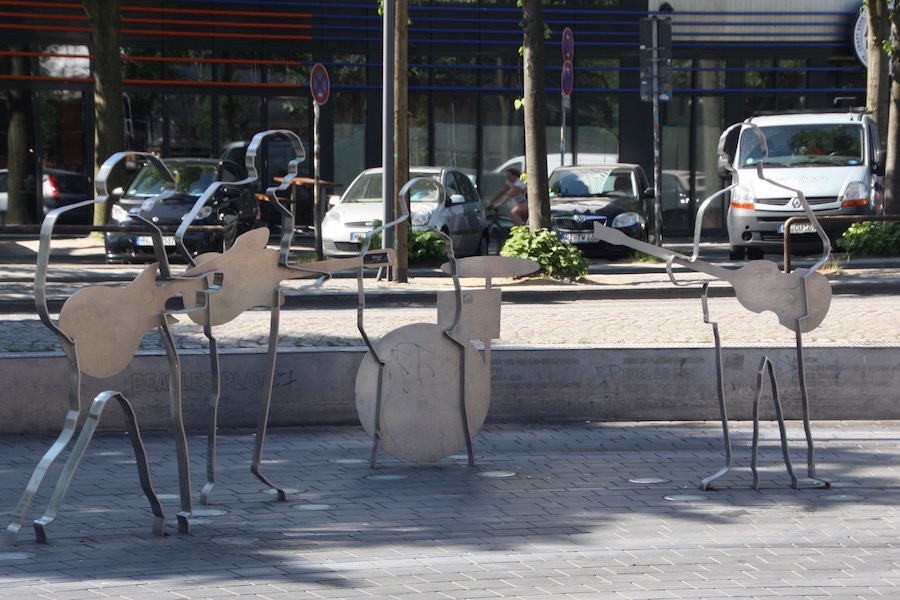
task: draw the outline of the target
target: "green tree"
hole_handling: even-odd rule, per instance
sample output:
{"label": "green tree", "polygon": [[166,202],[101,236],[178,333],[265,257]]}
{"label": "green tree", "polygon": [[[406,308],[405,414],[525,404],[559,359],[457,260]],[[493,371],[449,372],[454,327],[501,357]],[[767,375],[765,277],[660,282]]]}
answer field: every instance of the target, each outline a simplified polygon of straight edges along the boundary
{"label": "green tree", "polygon": [[[90,23],[93,44],[94,98],[95,125],[94,140],[94,175],[96,176],[100,166],[111,155],[125,148],[125,118],[123,102],[122,66],[120,52],[121,0],[83,0],[83,6]],[[111,208],[106,203],[95,207],[94,225],[105,225],[108,221]]]}

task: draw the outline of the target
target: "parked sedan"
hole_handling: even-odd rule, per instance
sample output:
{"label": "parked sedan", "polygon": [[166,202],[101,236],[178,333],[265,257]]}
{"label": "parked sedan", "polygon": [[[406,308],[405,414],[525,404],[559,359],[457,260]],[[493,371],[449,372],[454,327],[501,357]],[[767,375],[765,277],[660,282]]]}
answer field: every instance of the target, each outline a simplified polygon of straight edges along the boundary
{"label": "parked sedan", "polygon": [[[232,162],[200,158],[171,158],[162,160],[176,182],[175,195],[164,197],[164,178],[155,165],[147,163],[139,169],[124,190],[116,190],[111,197],[113,203],[110,225],[134,228],[135,232],[107,232],[105,236],[107,262],[151,261],[154,257],[152,240],[148,232],[139,231],[142,226],[133,216],[139,213],[149,219],[163,230],[166,249],[171,258],[179,258],[173,234],[199,198],[214,181],[237,182],[245,178],[243,167]],[[206,252],[220,252],[230,247],[236,237],[259,225],[259,206],[251,187],[245,184],[220,186],[194,221],[193,225],[222,225],[222,230],[188,230],[184,238],[185,246],[193,256]]]}
{"label": "parked sedan", "polygon": [[[41,202],[42,218],[51,210],[67,205],[84,201],[93,198],[87,177],[82,173],[51,168],[43,168],[42,173]],[[60,218],[60,222],[86,224],[91,224],[93,213],[93,206],[86,206],[75,211],[66,213]],[[0,223],[5,223],[8,207],[8,172],[5,168],[0,173]],[[34,199],[34,174],[27,176],[25,184],[25,193],[29,198]]]}
{"label": "parked sedan", "polygon": [[[455,254],[459,256],[487,254],[489,238],[483,203],[473,181],[473,175],[458,168],[442,167],[410,167],[410,178],[427,177],[442,183],[447,197],[438,197],[437,186],[422,186],[421,190],[414,190],[410,197],[410,223],[414,229],[435,228],[451,236]],[[382,168],[373,168],[362,172],[350,185],[340,199],[325,215],[322,225],[322,240],[324,253],[332,258],[359,255],[362,238],[373,229],[375,221],[383,221],[384,209],[382,194]]]}
{"label": "parked sedan", "polygon": [[630,237],[647,242],[654,236],[653,203],[653,191],[642,168],[635,164],[620,164],[557,167],[549,177],[551,221],[553,230],[565,241],[573,243],[586,253],[613,255],[631,254],[630,249],[597,240],[593,234],[595,222],[618,229]]}
{"label": "parked sedan", "polygon": [[[84,201],[94,197],[90,190],[88,179],[83,173],[49,168],[45,168],[42,172],[42,205],[44,216],[51,210],[64,206]],[[89,205],[66,213],[60,217],[60,222],[91,224],[93,217],[93,206]]]}

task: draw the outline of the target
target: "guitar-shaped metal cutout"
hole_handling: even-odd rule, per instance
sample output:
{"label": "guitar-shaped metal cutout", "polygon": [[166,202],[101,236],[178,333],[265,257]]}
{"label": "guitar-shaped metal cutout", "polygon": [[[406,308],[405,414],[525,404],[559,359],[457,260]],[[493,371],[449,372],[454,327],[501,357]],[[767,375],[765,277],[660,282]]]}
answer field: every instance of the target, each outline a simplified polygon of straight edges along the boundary
{"label": "guitar-shaped metal cutout", "polygon": [[[202,255],[197,259],[199,265],[158,286],[156,279],[159,269],[159,263],[150,264],[130,285],[123,287],[94,286],[77,291],[64,304],[60,312],[58,328],[76,344],[82,372],[93,377],[106,378],[120,372],[130,363],[145,334],[159,324],[159,315],[186,311],[194,323],[203,324],[206,318],[203,309],[209,297],[212,326],[228,323],[248,309],[257,306],[271,306],[278,287],[282,280],[326,276],[338,271],[366,266],[380,267],[393,265],[394,250],[376,251],[361,257],[307,263],[298,268],[280,267],[278,250],[264,247],[270,235],[267,229],[261,228],[243,234],[227,252]],[[172,310],[172,300],[180,298],[179,306]]]}
{"label": "guitar-shaped metal cutout", "polygon": [[793,331],[809,332],[821,324],[829,310],[832,294],[829,280],[819,272],[795,271],[791,273],[783,273],[774,262],[765,260],[751,261],[736,269],[730,269],[699,260],[632,238],[613,228],[597,223],[594,232],[595,237],[612,244],[628,246],[633,249],[664,260],[668,260],[688,268],[728,282],[734,288],[736,297],[742,306],[755,313],[771,311],[777,316],[780,324]]}

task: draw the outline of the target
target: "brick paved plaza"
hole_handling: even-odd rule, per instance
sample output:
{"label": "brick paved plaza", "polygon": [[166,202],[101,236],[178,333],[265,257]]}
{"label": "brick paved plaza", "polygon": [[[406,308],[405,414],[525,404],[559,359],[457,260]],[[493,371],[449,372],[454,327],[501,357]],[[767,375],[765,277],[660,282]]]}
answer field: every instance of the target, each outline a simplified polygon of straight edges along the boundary
{"label": "brick paved plaza", "polygon": [[[178,533],[174,520],[178,507],[173,441],[163,432],[145,436],[157,491],[161,494],[169,521],[167,538],[151,535],[151,513],[139,487],[131,447],[123,433],[97,436],[78,472],[57,520],[48,526],[50,545],[37,544],[29,523],[43,511],[48,495],[38,497],[16,545],[0,552],[0,598],[92,599],[313,598],[767,598],[897,598],[900,582],[897,522],[900,503],[900,422],[814,422],[819,476],[833,481],[832,489],[788,487],[775,426],[764,423],[760,459],[764,487],[753,491],[749,472],[751,423],[734,422],[735,466],[712,491],[700,492],[697,482],[723,465],[722,427],[717,423],[622,422],[549,425],[488,425],[475,439],[477,466],[468,467],[463,453],[432,464],[403,463],[382,453],[377,471],[369,466],[370,440],[359,427],[276,429],[267,437],[264,473],[291,490],[288,502],[279,502],[249,471],[253,435],[249,432],[223,432],[218,451],[219,482],[208,507],[196,503],[190,536]],[[14,507],[33,467],[52,441],[51,436],[2,437],[0,506]],[[191,436],[193,488],[199,493],[205,478],[205,436]],[[798,422],[789,422],[793,463],[801,475],[806,452]]]}

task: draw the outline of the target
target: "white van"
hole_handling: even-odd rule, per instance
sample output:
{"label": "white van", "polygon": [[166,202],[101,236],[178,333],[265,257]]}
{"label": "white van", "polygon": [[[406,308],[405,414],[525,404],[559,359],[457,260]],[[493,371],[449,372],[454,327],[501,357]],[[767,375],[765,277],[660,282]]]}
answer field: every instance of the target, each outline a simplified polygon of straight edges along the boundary
{"label": "white van", "polygon": [[[881,211],[884,158],[874,120],[865,112],[839,112],[793,113],[751,117],[730,132],[734,138],[725,142],[733,170],[730,174],[725,165],[720,163],[719,174],[725,180],[733,175],[736,186],[731,192],[727,221],[731,260],[761,258],[765,252],[783,252],[784,223],[789,217],[804,214],[800,201],[787,190],[758,178],[757,167],[762,157],[759,140],[749,123],[756,125],[765,136],[769,154],[763,163],[765,177],[789,187],[801,190],[817,217],[829,215],[872,215]],[[821,241],[810,224],[798,223],[791,226],[791,247],[801,251],[821,248]],[[833,243],[849,227],[848,223],[829,223],[825,220],[822,224]]]}

